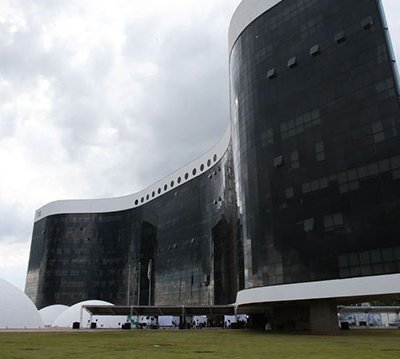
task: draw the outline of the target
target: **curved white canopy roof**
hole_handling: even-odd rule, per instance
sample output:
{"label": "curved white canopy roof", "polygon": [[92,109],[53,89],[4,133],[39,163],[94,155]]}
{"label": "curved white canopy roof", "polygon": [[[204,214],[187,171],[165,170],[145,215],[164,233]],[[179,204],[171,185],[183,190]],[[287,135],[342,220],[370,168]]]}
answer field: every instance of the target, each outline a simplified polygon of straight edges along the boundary
{"label": "curved white canopy roof", "polygon": [[121,324],[126,322],[127,316],[94,316],[90,317],[90,315],[85,309],[81,310],[83,305],[112,305],[114,304],[105,301],[97,300],[89,300],[80,302],[70,307],[61,314],[53,322],[52,327],[67,328],[71,328],[74,322],[80,322],[82,328],[90,328],[91,321],[97,324],[97,328],[117,328],[121,327]]}
{"label": "curved white canopy roof", "polygon": [[40,309],[39,311],[39,315],[40,313],[42,319],[45,326],[52,326],[53,322],[64,312],[69,308],[68,306],[59,304],[55,304],[57,305],[53,305]]}
{"label": "curved white canopy roof", "polygon": [[37,309],[30,299],[21,291],[11,284],[1,279],[0,280],[0,328],[16,329],[31,328],[38,328],[43,327],[43,322]]}

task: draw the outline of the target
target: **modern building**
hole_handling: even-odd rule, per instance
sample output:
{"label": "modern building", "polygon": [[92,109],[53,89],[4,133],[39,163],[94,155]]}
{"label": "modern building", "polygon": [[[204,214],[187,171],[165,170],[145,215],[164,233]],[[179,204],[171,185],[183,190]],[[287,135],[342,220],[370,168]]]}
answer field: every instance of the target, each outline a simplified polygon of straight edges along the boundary
{"label": "modern building", "polygon": [[[249,289],[238,296],[239,304],[267,301],[315,300],[326,298],[315,315],[320,317],[322,308],[328,313],[331,305],[331,318],[335,315],[336,302],[329,303],[328,298],[349,297],[400,291],[400,270],[400,170],[399,133],[400,127],[399,84],[381,2],[376,0],[335,1],[313,0],[249,1],[241,3],[232,20],[230,31],[230,61],[232,136],[239,211],[243,228],[245,285]],[[313,316],[305,306],[306,314],[296,310],[303,317]],[[283,320],[284,326],[293,319]]]}
{"label": "modern building", "polygon": [[91,298],[97,298],[117,304],[153,305],[210,304],[233,303],[240,286],[241,261],[240,246],[238,242],[235,188],[230,144],[230,135],[228,131],[218,144],[209,152],[187,166],[140,192],[129,196],[111,199],[59,201],[51,203],[36,211],[26,288],[26,292],[39,308],[57,303],[68,305]]}
{"label": "modern building", "polygon": [[322,330],[326,332],[337,327],[336,304],[400,293],[400,161],[399,140],[400,122],[399,81],[381,0],[244,0],[234,14],[229,31],[229,51],[231,102],[231,126],[219,144],[205,156],[140,193],[122,198],[88,201],[62,201],[49,204],[36,211],[26,291],[39,307],[57,303],[70,304],[93,296],[118,304],[225,304],[235,302],[239,311],[253,313],[253,323],[261,325],[268,319],[278,328]]}

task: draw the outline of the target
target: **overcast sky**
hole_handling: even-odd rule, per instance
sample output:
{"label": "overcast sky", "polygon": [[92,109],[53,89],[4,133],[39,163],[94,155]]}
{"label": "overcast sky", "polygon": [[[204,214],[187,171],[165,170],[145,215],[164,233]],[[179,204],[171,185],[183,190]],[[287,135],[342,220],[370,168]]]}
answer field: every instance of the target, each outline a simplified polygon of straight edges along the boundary
{"label": "overcast sky", "polygon": [[[45,203],[58,199],[111,197],[136,192],[189,162],[205,152],[217,142],[228,124],[229,110],[227,36],[230,17],[241,0],[34,0],[0,0],[0,273],[0,277],[24,290],[34,211]],[[400,41],[400,0],[384,0],[395,48]]]}

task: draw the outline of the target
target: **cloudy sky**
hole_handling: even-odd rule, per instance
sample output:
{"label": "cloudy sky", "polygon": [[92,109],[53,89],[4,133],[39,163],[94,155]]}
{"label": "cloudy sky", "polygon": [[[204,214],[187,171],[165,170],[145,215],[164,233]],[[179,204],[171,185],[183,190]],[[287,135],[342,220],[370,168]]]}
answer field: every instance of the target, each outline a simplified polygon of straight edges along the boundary
{"label": "cloudy sky", "polygon": [[[230,17],[241,0],[61,0],[0,0],[0,273],[0,277],[24,290],[34,211],[45,203],[58,199],[107,197],[128,194],[140,190],[206,152],[222,136],[229,118],[227,35]],[[400,1],[384,0],[394,45],[400,44]]]}

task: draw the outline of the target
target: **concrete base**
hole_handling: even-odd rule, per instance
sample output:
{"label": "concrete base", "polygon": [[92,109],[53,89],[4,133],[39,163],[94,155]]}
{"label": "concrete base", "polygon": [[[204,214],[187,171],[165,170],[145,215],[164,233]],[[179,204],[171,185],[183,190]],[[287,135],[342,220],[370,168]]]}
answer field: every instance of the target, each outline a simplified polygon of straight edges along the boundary
{"label": "concrete base", "polygon": [[256,329],[261,329],[272,328],[272,330],[285,331],[308,332],[308,333],[326,335],[337,335],[339,332],[337,313],[337,305],[335,300],[316,300],[314,301],[308,301],[300,303],[292,304],[277,305],[269,309],[265,308],[258,313],[252,313],[250,316],[251,322],[251,326]]}
{"label": "concrete base", "polygon": [[337,312],[337,305],[336,301],[332,300],[318,300],[311,303],[309,307],[310,311],[310,331],[315,334],[336,335],[339,333],[338,317]]}

